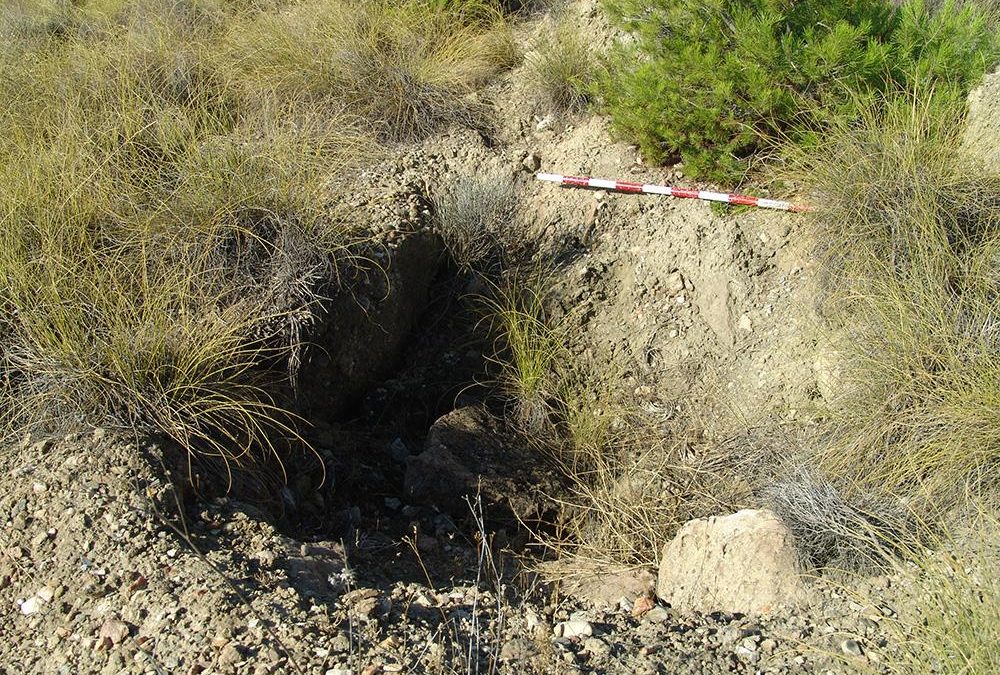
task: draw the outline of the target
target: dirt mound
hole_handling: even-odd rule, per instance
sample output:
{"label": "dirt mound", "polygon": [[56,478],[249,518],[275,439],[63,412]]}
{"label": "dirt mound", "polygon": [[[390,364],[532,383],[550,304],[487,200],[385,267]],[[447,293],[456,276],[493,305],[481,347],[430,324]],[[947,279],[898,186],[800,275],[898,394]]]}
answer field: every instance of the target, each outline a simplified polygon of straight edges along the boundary
{"label": "dirt mound", "polygon": [[968,122],[965,139],[968,146],[981,156],[986,163],[994,165],[1000,161],[1000,70],[986,76],[981,86],[972,92],[969,99],[970,104]]}

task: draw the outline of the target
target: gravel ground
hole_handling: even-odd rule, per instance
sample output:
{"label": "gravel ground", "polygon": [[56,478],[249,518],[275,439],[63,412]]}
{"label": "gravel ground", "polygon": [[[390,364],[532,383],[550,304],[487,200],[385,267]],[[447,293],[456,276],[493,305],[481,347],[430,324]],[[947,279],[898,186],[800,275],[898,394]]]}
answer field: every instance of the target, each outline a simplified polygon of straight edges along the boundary
{"label": "gravel ground", "polygon": [[[352,542],[302,541],[281,534],[254,508],[221,497],[205,504],[191,499],[182,510],[163,474],[158,449],[98,432],[24,443],[2,454],[0,513],[0,671],[14,673],[321,673],[444,672],[747,673],[848,672],[874,661],[879,638],[878,615],[840,592],[818,592],[815,606],[761,620],[737,615],[681,616],[641,594],[601,605],[559,593],[557,586],[539,583],[500,554],[481,560],[472,532],[438,514],[402,503],[401,507],[423,532],[411,545],[376,531],[359,530]],[[616,592],[605,583],[605,597]]]}

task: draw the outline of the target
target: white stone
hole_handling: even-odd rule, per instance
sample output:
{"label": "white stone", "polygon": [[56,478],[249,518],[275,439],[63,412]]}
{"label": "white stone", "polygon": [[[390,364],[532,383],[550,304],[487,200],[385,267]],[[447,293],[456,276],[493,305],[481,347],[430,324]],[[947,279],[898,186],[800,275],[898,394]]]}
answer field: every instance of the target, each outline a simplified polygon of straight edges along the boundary
{"label": "white stone", "polygon": [[25,615],[31,615],[37,613],[41,608],[44,603],[42,599],[36,596],[34,596],[21,602],[20,607],[21,612]]}
{"label": "white stone", "polygon": [[685,524],[663,551],[657,585],[657,595],[678,611],[710,612],[719,611],[757,615],[770,613],[783,606],[794,606],[806,598],[807,590],[790,531],[772,512],[761,510],[744,510],[727,516],[693,520]]}
{"label": "white stone", "polygon": [[593,630],[592,626],[589,622],[580,620],[562,622],[556,625],[554,629],[554,635],[557,637],[569,638],[580,637],[588,637],[593,635]]}

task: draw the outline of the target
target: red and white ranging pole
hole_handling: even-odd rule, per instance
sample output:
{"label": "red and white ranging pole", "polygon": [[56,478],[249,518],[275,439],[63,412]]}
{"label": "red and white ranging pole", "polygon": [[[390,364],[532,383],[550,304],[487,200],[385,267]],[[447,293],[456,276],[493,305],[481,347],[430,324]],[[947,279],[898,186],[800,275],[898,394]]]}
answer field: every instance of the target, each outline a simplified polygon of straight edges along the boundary
{"label": "red and white ranging pole", "polygon": [[535,176],[539,180],[567,186],[602,189],[630,193],[640,193],[664,195],[678,198],[695,199],[793,212],[801,212],[812,211],[811,207],[788,202],[732,193],[723,193],[679,188],[670,186],[601,179],[582,176],[566,176],[555,174],[539,173]]}

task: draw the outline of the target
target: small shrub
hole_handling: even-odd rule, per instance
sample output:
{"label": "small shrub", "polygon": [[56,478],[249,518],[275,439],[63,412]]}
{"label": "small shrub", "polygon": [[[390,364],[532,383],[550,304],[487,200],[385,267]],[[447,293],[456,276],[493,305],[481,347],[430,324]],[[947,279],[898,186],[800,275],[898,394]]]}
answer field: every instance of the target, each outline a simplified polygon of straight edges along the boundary
{"label": "small shrub", "polygon": [[434,198],[435,223],[453,260],[462,271],[497,272],[503,264],[512,262],[511,257],[520,245],[515,227],[517,197],[512,183],[497,176],[475,176],[459,179],[442,194]]}
{"label": "small shrub", "polygon": [[646,157],[655,162],[682,159],[689,174],[727,182],[745,175],[755,154],[782,140],[801,145],[816,142],[818,132],[835,120],[850,120],[874,100],[918,87],[936,91],[943,98],[956,101],[1000,58],[1000,36],[994,14],[985,3],[945,0],[930,10],[925,0],[908,0],[898,5],[888,0],[808,0],[792,3],[768,0],[608,0],[610,12],[636,39],[619,46],[599,84],[605,106],[617,131],[640,145]]}
{"label": "small shrub", "polygon": [[561,19],[546,31],[526,57],[526,66],[530,84],[543,109],[559,112],[580,112],[589,104],[596,76],[596,60],[593,50],[579,30],[569,20]]}
{"label": "small shrub", "polygon": [[919,528],[916,520],[900,500],[891,496],[870,492],[848,496],[849,492],[839,489],[829,480],[812,470],[800,466],[788,472],[780,481],[767,487],[764,496],[765,502],[791,530],[804,561],[816,568],[831,567],[853,571],[885,570],[898,543],[917,541]]}

